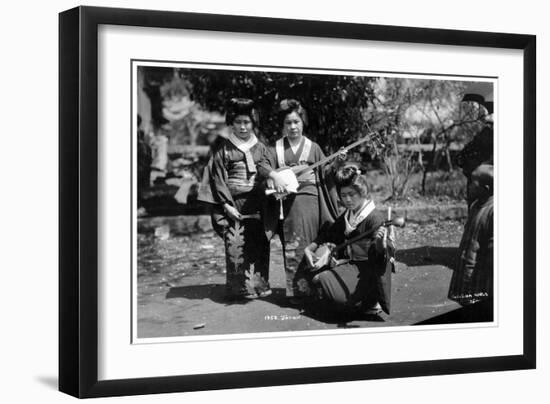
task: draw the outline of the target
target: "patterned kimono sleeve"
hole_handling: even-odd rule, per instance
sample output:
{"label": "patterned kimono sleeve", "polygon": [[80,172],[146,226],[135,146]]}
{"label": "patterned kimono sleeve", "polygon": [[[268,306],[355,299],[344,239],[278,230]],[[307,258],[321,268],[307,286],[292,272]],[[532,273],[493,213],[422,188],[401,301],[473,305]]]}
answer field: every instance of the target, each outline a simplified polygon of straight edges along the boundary
{"label": "patterned kimono sleeve", "polygon": [[227,203],[234,206],[234,202],[228,187],[227,184],[228,177],[227,170],[225,166],[224,147],[220,147],[214,155],[212,161],[212,172],[210,182],[213,196],[216,201],[223,204]]}

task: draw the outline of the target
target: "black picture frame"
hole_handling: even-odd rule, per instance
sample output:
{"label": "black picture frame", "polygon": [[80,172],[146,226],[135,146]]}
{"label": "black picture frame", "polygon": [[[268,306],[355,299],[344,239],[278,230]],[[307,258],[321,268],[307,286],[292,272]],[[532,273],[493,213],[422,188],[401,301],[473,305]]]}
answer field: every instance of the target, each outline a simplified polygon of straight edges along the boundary
{"label": "black picture frame", "polygon": [[[59,21],[59,235],[59,390],[77,397],[97,397],[313,383],[524,369],[536,368],[536,152],[536,37],[531,35],[479,32],[313,21],[143,10],[79,7],[60,13]],[[524,208],[523,213],[524,236],[523,241],[524,260],[523,273],[523,354],[508,356],[309,368],[305,371],[301,368],[228,373],[98,381],[98,109],[98,28],[99,24],[269,34],[378,41],[517,49],[523,51],[524,70],[523,85]]]}

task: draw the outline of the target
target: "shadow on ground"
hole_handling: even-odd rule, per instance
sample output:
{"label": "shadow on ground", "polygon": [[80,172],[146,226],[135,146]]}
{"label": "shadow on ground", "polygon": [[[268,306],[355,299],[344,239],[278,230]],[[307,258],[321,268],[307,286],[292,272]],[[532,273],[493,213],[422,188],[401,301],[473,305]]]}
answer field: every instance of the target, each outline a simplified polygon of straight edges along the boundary
{"label": "shadow on ground", "polygon": [[465,323],[488,322],[493,321],[493,309],[492,302],[486,300],[451,311],[413,324],[414,325],[425,325],[446,324]]}
{"label": "shadow on ground", "polygon": [[408,249],[398,250],[396,257],[398,261],[409,266],[434,265],[441,265],[454,270],[456,263],[457,248],[453,247],[445,247],[424,246]]}
{"label": "shadow on ground", "polygon": [[304,306],[304,307],[300,314],[304,316],[323,323],[336,325],[336,328],[358,328],[362,326],[358,324],[350,324],[357,321],[381,323],[385,321],[380,315],[369,315],[358,312],[342,311],[336,310],[329,305],[319,301],[315,301]]}
{"label": "shadow on ground", "polygon": [[[239,300],[226,298],[225,285],[223,284],[204,284],[202,285],[195,285],[175,287],[170,288],[170,289],[166,295],[166,299],[183,298],[190,300],[201,300],[208,299],[215,303],[227,305],[244,305],[255,300],[253,299],[247,300],[237,299]],[[281,288],[272,288],[272,295],[261,299],[263,301],[282,307],[289,307],[287,301],[285,294],[285,289]]]}

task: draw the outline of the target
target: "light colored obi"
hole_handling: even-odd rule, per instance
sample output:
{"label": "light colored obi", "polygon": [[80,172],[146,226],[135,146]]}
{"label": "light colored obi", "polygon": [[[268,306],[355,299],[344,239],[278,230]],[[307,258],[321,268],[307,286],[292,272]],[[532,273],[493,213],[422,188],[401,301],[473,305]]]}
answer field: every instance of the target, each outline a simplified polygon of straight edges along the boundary
{"label": "light colored obi", "polygon": [[232,162],[231,166],[228,170],[228,177],[227,184],[230,191],[232,195],[234,195],[249,192],[254,188],[256,177],[256,173],[248,177],[248,172],[246,163],[243,159],[243,161],[236,161]]}

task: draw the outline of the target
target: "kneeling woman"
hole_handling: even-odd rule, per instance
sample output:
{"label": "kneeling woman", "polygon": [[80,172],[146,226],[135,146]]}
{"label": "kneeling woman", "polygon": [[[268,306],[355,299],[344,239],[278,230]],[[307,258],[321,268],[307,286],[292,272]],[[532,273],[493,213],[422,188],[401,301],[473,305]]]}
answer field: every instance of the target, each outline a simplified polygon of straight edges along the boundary
{"label": "kneeling woman", "polygon": [[[311,268],[315,269],[327,268],[313,277],[313,283],[318,287],[321,299],[333,304],[337,309],[355,311],[360,311],[366,314],[379,314],[383,311],[390,314],[391,268],[386,255],[386,241],[383,215],[375,210],[374,202],[368,198],[367,181],[356,167],[347,166],[337,171],[335,181],[339,196],[346,210],[335,222],[312,243],[305,249],[305,256]],[[330,249],[359,235],[370,233],[374,235],[350,244],[333,259]],[[322,243],[329,247],[322,256],[316,259],[316,251]]]}

